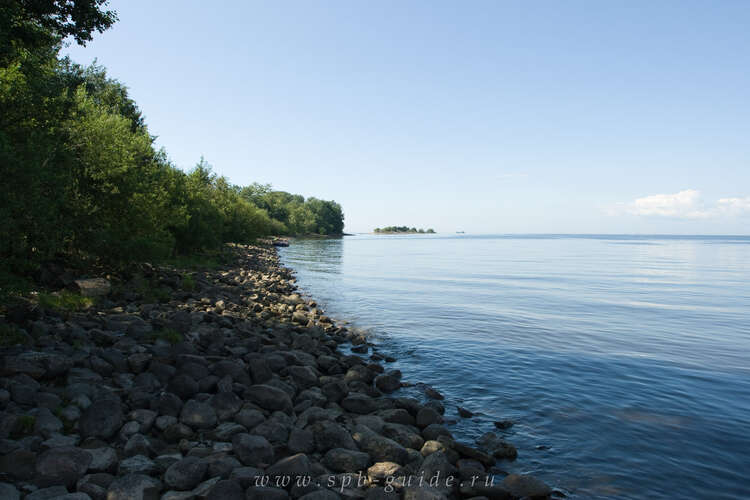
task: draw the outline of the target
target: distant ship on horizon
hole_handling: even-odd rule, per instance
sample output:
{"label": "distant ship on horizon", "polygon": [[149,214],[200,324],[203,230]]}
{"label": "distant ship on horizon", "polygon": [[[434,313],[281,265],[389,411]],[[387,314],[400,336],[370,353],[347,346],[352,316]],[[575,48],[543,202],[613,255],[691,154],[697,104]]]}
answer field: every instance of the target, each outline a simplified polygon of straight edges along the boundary
{"label": "distant ship on horizon", "polygon": [[456,231],[456,234],[465,234],[465,231]]}

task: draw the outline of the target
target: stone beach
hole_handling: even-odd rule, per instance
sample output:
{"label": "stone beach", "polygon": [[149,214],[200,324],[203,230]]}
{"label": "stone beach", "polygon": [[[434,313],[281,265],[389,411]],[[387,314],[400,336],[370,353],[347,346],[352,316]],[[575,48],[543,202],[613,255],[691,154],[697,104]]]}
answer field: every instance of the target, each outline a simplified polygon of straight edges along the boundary
{"label": "stone beach", "polygon": [[[280,265],[274,245],[233,245],[231,262],[215,270],[187,272],[166,266],[140,265],[139,275],[160,288],[159,300],[153,300],[132,275],[73,281],[81,293],[98,297],[92,307],[76,312],[45,311],[31,301],[11,309],[0,322],[12,323],[28,340],[26,344],[0,349],[0,498],[91,500],[288,499],[322,500],[344,498],[385,499],[484,499],[546,498],[562,495],[530,475],[504,474],[501,462],[516,459],[517,450],[494,433],[486,433],[475,444],[456,441],[443,417],[448,401],[435,389],[425,385],[423,399],[400,396],[401,372],[388,369],[389,361],[367,337],[334,323],[314,301],[298,295],[292,271]],[[460,416],[472,417],[471,409],[460,408]],[[512,423],[497,422],[498,429]]]}

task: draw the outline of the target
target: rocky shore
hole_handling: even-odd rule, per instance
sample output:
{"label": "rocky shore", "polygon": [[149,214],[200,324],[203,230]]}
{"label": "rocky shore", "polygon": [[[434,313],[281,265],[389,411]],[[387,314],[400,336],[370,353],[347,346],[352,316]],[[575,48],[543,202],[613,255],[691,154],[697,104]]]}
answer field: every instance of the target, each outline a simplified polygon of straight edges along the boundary
{"label": "rocky shore", "polygon": [[389,361],[364,337],[335,324],[315,303],[298,295],[292,272],[281,266],[273,245],[233,246],[231,264],[207,272],[141,265],[138,273],[79,282],[81,293],[100,296],[87,309],[68,311],[45,308],[32,300],[8,310],[0,320],[0,327],[14,331],[24,343],[0,349],[0,498],[87,500],[287,499],[322,500],[343,498],[404,499],[487,498],[491,499],[546,498],[556,493],[532,476],[501,473],[501,461],[515,459],[515,449],[491,432],[471,446],[454,440],[443,419],[445,401],[440,393],[427,387],[423,399],[400,397],[401,373],[387,368]]}

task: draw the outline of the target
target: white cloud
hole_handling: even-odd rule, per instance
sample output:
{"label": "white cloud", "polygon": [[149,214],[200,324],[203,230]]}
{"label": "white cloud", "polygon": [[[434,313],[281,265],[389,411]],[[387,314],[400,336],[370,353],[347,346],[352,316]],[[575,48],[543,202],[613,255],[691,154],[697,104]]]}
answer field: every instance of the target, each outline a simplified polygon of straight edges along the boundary
{"label": "white cloud", "polygon": [[640,216],[648,216],[693,219],[702,219],[720,216],[734,216],[750,214],[750,197],[738,198],[722,198],[713,204],[708,205],[702,199],[699,191],[694,189],[688,189],[671,194],[657,194],[638,198],[628,203],[620,203],[616,206],[607,210],[608,215],[615,215],[628,214]]}
{"label": "white cloud", "polygon": [[720,198],[717,203],[717,208],[721,213],[729,215],[737,215],[750,214],[750,196],[742,198]]}

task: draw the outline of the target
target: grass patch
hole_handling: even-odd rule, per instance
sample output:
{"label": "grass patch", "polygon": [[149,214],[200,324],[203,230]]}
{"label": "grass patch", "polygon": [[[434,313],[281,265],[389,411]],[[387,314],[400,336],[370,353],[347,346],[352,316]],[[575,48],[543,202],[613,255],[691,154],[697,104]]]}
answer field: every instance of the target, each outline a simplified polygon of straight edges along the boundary
{"label": "grass patch", "polygon": [[219,250],[211,252],[206,252],[199,254],[195,254],[178,256],[165,260],[163,263],[178,269],[200,269],[213,270],[226,265],[232,261],[232,253],[225,250]]}
{"label": "grass patch", "polygon": [[167,287],[159,285],[158,281],[154,279],[148,279],[141,274],[137,274],[132,280],[130,286],[133,288],[130,288],[126,285],[122,287],[122,291],[131,291],[140,296],[142,301],[146,303],[164,303],[169,301],[171,297],[171,290]]}
{"label": "grass patch", "polygon": [[14,325],[2,323],[0,325],[0,347],[8,347],[19,344],[24,345],[28,343],[29,339],[19,328]]}
{"label": "grass patch", "polygon": [[195,277],[192,275],[187,273],[183,273],[181,277],[181,287],[183,290],[188,292],[196,290],[196,284]]}
{"label": "grass patch", "polygon": [[63,290],[63,291],[52,293],[39,293],[38,298],[39,304],[42,308],[60,311],[74,312],[86,309],[90,307],[94,304],[94,299],[89,297],[85,297],[73,292]]}
{"label": "grass patch", "polygon": [[25,415],[20,415],[16,420],[12,430],[11,435],[15,438],[31,435],[34,431],[36,421],[36,417]]}
{"label": "grass patch", "polygon": [[163,340],[168,342],[173,345],[177,344],[183,340],[182,334],[175,330],[170,328],[166,328],[154,331],[151,335],[152,340]]}

